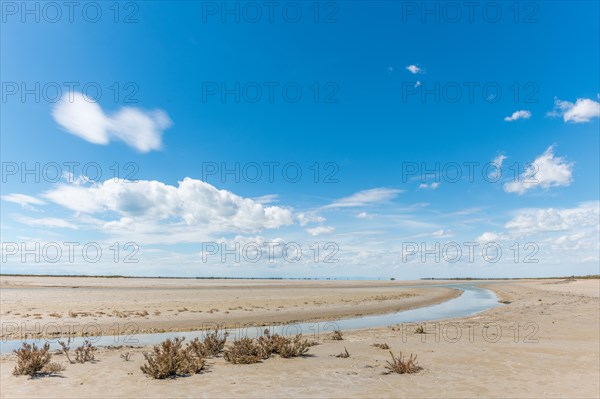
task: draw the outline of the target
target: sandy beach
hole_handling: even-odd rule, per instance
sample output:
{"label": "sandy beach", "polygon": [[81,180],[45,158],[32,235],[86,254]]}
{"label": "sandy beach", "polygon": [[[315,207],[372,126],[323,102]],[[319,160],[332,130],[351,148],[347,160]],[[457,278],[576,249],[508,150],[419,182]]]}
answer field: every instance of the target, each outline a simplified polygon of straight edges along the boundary
{"label": "sandy beach", "polygon": [[91,335],[115,334],[118,327],[121,333],[133,333],[199,330],[204,326],[217,324],[223,327],[242,325],[264,325],[272,323],[291,323],[299,321],[327,320],[405,310],[439,303],[458,296],[460,291],[448,288],[401,288],[415,282],[367,281],[213,280],[170,279],[21,277],[3,276],[0,288],[3,326],[0,339],[17,339],[25,337],[49,337],[86,334]]}
{"label": "sandy beach", "polygon": [[[226,363],[223,358],[209,359],[207,370],[198,375],[170,380],[152,380],[139,371],[147,348],[99,349],[96,363],[69,364],[60,377],[27,378],[13,376],[14,354],[3,355],[0,362],[2,397],[166,397],[483,397],[598,397],[600,387],[599,280],[531,280],[481,283],[508,304],[469,317],[425,323],[425,334],[415,334],[416,325],[408,324],[344,332],[344,341],[332,341],[325,335],[320,337],[320,344],[309,349],[309,356],[290,359],[274,357],[254,365],[234,365]],[[291,307],[300,300],[293,289],[309,291],[325,288],[332,296],[319,296],[318,300],[330,302],[345,296],[339,292],[347,289],[355,300],[365,300],[375,288],[380,295],[392,295],[393,286],[410,284],[406,282],[291,282],[292,289],[280,291],[276,302]],[[395,353],[416,354],[423,371],[410,375],[385,374],[385,363],[390,357],[388,351],[373,347],[373,343],[387,343]],[[130,361],[125,361],[119,356],[125,351],[133,353]],[[415,295],[435,301],[430,295],[415,290]],[[334,357],[345,349],[351,354],[349,358]],[[288,282],[269,282],[279,290]],[[231,281],[230,286],[245,286],[245,282]],[[444,295],[445,289],[425,288]],[[54,360],[65,361],[64,355],[56,355]],[[253,311],[270,314],[268,308]],[[58,311],[50,306],[46,311]]]}

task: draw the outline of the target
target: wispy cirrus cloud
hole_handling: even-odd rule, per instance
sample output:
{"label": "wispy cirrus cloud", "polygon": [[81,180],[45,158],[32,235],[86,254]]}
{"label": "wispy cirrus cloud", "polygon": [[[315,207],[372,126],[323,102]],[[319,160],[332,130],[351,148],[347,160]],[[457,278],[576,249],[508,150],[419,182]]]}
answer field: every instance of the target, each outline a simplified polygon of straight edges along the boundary
{"label": "wispy cirrus cloud", "polygon": [[44,205],[46,202],[38,198],[23,194],[15,193],[4,195],[0,198],[4,201],[17,204],[21,206],[22,208],[30,210],[34,210],[36,209],[34,205]]}
{"label": "wispy cirrus cloud", "polygon": [[118,140],[143,153],[160,149],[162,145],[162,135],[164,130],[172,126],[172,122],[165,111],[159,109],[148,111],[132,107],[123,107],[111,115],[107,115],[102,109],[99,104],[87,98],[81,93],[76,92],[65,96],[57,103],[52,112],[54,120],[69,133],[79,137],[91,143],[101,145],[107,145],[113,140]]}
{"label": "wispy cirrus cloud", "polygon": [[336,228],[329,226],[318,226],[314,228],[307,228],[306,231],[312,236],[317,236],[323,234],[330,234],[334,232]]}
{"label": "wispy cirrus cloud", "polygon": [[349,196],[337,200],[323,207],[326,208],[341,208],[365,206],[389,201],[395,198],[400,193],[404,191],[398,189],[382,188],[375,188],[373,189],[363,190]]}

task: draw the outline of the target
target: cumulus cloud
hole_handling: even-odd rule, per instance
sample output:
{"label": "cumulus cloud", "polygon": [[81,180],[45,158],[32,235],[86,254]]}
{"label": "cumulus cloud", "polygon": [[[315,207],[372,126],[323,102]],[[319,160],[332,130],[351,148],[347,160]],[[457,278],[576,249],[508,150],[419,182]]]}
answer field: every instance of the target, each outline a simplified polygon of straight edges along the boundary
{"label": "cumulus cloud", "polygon": [[73,96],[65,96],[57,103],[52,112],[54,120],[68,132],[94,144],[106,145],[113,140],[120,140],[140,152],[147,152],[160,149],[162,145],[162,137],[163,131],[171,126],[172,122],[164,111],[158,109],[149,111],[131,107],[123,107],[111,115],[107,115],[99,105],[80,93],[73,93]]}
{"label": "cumulus cloud", "polygon": [[415,65],[410,65],[405,68],[413,74],[417,74],[423,71],[422,70],[422,69]]}
{"label": "cumulus cloud", "polygon": [[504,118],[504,121],[510,122],[515,121],[521,119],[530,119],[532,115],[530,111],[526,110],[520,110],[516,111],[511,115]]}
{"label": "cumulus cloud", "polygon": [[566,249],[576,249],[581,250],[575,257],[568,253],[565,261],[572,263],[587,258],[597,262],[600,249],[600,241],[598,235],[600,228],[600,201],[591,201],[579,204],[572,208],[541,208],[523,209],[516,211],[511,219],[504,224],[505,231],[499,232],[485,232],[476,239],[481,244],[488,242],[508,241],[513,242],[523,240],[521,245],[530,244],[535,246],[528,249],[539,248],[539,254],[545,254],[547,261],[563,258]]}
{"label": "cumulus cloud", "polygon": [[598,226],[600,218],[600,203],[599,201],[581,203],[578,207],[562,209],[555,208],[527,209],[521,211],[512,219],[505,224],[505,228],[514,236],[525,236],[549,232],[568,231],[575,231],[589,227]]}
{"label": "cumulus cloud", "polygon": [[145,225],[154,225],[159,222],[174,225],[182,225],[198,228],[206,228],[216,231],[258,231],[264,229],[276,228],[294,223],[290,209],[274,206],[266,206],[250,198],[244,198],[226,190],[220,190],[205,182],[187,177],[175,186],[168,185],[158,181],[140,180],[135,182],[108,180],[86,186],[65,184],[58,185],[44,194],[44,198],[80,214],[112,216],[112,220],[106,222],[105,227],[115,229],[133,226],[143,229]]}
{"label": "cumulus cloud", "polygon": [[311,228],[307,228],[306,231],[312,236],[317,236],[323,234],[330,234],[334,232],[335,228],[330,226],[317,226],[319,227]]}
{"label": "cumulus cloud", "polygon": [[591,119],[600,117],[600,103],[591,99],[583,98],[577,99],[575,103],[573,103],[555,98],[555,105],[552,111],[548,113],[549,116],[558,117],[563,117],[564,122],[581,123],[589,122]]}
{"label": "cumulus cloud", "polygon": [[374,188],[376,189],[371,189],[360,191],[350,196],[337,200],[330,204],[325,206],[325,208],[332,208],[355,207],[364,206],[388,201],[396,197],[403,190],[384,188]]}
{"label": "cumulus cloud", "polygon": [[309,223],[322,223],[326,221],[326,218],[323,217],[318,215],[310,214],[300,213],[296,216],[301,226],[305,226]]}
{"label": "cumulus cloud", "polygon": [[546,151],[535,159],[533,163],[529,164],[523,173],[516,180],[504,184],[504,191],[510,193],[516,193],[520,195],[531,189],[539,187],[545,189],[561,186],[569,186],[572,181],[572,175],[573,163],[567,161],[562,157],[556,157],[554,154],[554,146],[550,146]]}

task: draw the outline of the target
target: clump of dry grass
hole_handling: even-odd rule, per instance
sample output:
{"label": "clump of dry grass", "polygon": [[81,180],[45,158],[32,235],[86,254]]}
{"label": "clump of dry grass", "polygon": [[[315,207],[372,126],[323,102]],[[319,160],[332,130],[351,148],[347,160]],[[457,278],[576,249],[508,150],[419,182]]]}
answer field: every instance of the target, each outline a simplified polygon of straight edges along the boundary
{"label": "clump of dry grass", "polygon": [[153,352],[144,354],[146,364],[142,365],[141,369],[143,373],[153,378],[158,379],[173,378],[180,375],[184,375],[197,374],[204,368],[205,364],[204,358],[198,356],[192,349],[190,345],[183,347],[184,338],[177,337],[172,340],[168,339],[159,344],[154,346]]}
{"label": "clump of dry grass", "polygon": [[212,332],[207,333],[202,341],[196,338],[188,344],[193,352],[197,355],[201,357],[215,357],[219,355],[223,350],[226,342],[227,332],[221,334],[217,328]]}
{"label": "clump of dry grass", "polygon": [[312,345],[308,340],[302,339],[302,335],[296,335],[293,339],[281,337],[279,341],[275,352],[283,358],[288,358],[304,356]]}
{"label": "clump of dry grass", "polygon": [[277,334],[271,335],[268,329],[264,329],[264,335],[257,339],[257,343],[268,357],[273,354],[278,354],[284,358],[288,358],[304,356],[310,347],[315,345],[315,343],[302,338],[301,334],[297,335],[293,338],[284,337]]}
{"label": "clump of dry grass", "polygon": [[341,358],[349,358],[350,356],[349,352],[348,352],[346,347],[344,347],[344,352],[339,353],[341,354],[336,355],[336,357]]}
{"label": "clump of dry grass", "polygon": [[375,343],[371,346],[381,349],[388,350],[390,348],[388,344],[386,343]]}
{"label": "clump of dry grass", "polygon": [[130,360],[132,355],[131,352],[127,352],[120,354],[120,356],[124,361],[128,361]]}
{"label": "clump of dry grass", "polygon": [[43,347],[39,348],[34,344],[23,343],[23,346],[19,349],[14,351],[17,356],[17,364],[13,370],[13,375],[28,375],[32,377],[45,374],[50,375],[57,374],[65,370],[64,366],[55,362],[51,362],[52,356],[49,350],[49,345],[47,342]]}
{"label": "clump of dry grass", "polygon": [[75,361],[72,360],[70,356],[70,348],[71,338],[69,338],[66,343],[62,341],[58,342],[62,349],[58,351],[62,353],[67,357],[68,362],[72,364],[77,363],[84,363],[90,361],[94,361],[95,359],[94,352],[98,349],[92,345],[92,343],[88,340],[84,340],[83,344],[75,350]]}
{"label": "clump of dry grass", "polygon": [[247,364],[256,363],[268,358],[273,354],[277,354],[283,358],[288,358],[304,356],[311,346],[317,345],[316,343],[302,338],[301,334],[297,335],[293,338],[284,337],[277,334],[271,335],[267,328],[264,335],[255,340],[248,338],[243,338],[237,341],[234,341],[232,346],[225,351],[224,357],[226,361],[236,364]]}
{"label": "clump of dry grass", "polygon": [[412,354],[407,360],[401,353],[396,357],[390,350],[390,354],[393,360],[387,362],[386,368],[391,372],[402,374],[411,374],[419,372],[423,368],[417,364],[417,356]]}
{"label": "clump of dry grass", "polygon": [[335,330],[331,335],[331,339],[337,341],[343,340],[343,336],[341,331],[339,330]]}
{"label": "clump of dry grass", "polygon": [[424,325],[419,325],[415,330],[415,334],[426,334],[426,330]]}
{"label": "clump of dry grass", "polygon": [[266,349],[250,338],[245,337],[235,341],[224,353],[224,359],[228,362],[235,364],[248,364],[257,363],[264,359],[268,358],[270,355]]}
{"label": "clump of dry grass", "polygon": [[75,361],[79,363],[84,363],[90,361],[94,361],[95,359],[94,352],[98,349],[92,345],[92,343],[88,340],[84,340],[84,343],[80,347],[76,348],[75,352],[76,358],[75,356]]}

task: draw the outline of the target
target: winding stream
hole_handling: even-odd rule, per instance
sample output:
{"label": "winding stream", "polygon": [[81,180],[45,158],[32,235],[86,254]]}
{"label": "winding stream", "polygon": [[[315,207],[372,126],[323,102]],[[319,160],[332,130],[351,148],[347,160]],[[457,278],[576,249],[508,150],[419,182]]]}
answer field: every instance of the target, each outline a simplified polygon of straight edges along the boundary
{"label": "winding stream", "polygon": [[[373,315],[339,319],[334,321],[306,322],[293,324],[253,327],[245,327],[227,330],[229,334],[228,340],[233,340],[240,337],[258,337],[267,328],[273,333],[284,335],[293,335],[301,333],[308,337],[316,338],[320,334],[325,334],[338,329],[343,331],[388,326],[393,324],[430,321],[469,316],[500,305],[496,296],[492,291],[478,287],[472,284],[446,284],[432,285],[433,288],[443,286],[461,290],[462,294],[458,297],[438,304],[414,309],[378,315]],[[190,331],[186,332],[175,332],[89,337],[95,346],[126,345],[141,346],[157,344],[166,339],[182,336],[191,339],[203,337],[204,331]],[[8,353],[20,347],[24,340],[7,340],[0,343],[0,354]],[[59,348],[58,341],[66,338],[49,338],[47,339],[31,339],[25,340],[39,345],[48,342],[52,350]],[[83,337],[73,337],[71,343],[71,348],[80,346],[84,339]],[[415,287],[424,288],[421,284]]]}

